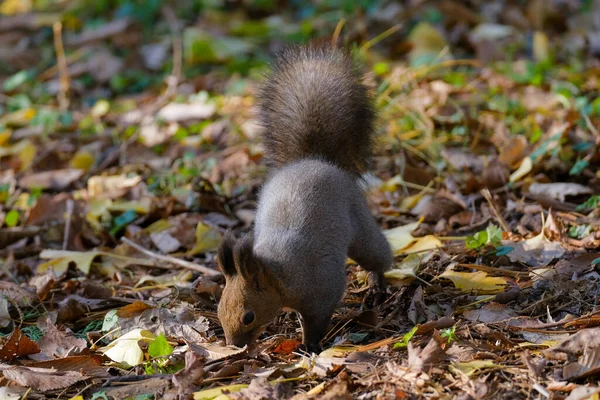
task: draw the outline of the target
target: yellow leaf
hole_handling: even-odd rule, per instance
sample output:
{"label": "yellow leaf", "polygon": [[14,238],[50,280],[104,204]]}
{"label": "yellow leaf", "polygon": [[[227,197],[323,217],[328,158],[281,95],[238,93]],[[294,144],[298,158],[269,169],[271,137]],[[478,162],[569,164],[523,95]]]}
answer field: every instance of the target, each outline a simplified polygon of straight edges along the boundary
{"label": "yellow leaf", "polygon": [[86,215],[86,220],[96,229],[100,229],[103,222],[110,222],[111,218],[109,207],[113,201],[107,198],[102,199],[91,199],[88,205],[88,212]]}
{"label": "yellow leaf", "polygon": [[549,59],[549,41],[547,36],[544,32],[536,31],[533,37],[533,49],[534,57],[537,62],[543,62]]}
{"label": "yellow leaf", "polygon": [[4,156],[15,155],[17,156],[20,162],[20,170],[23,171],[28,169],[31,165],[35,157],[36,153],[36,149],[32,142],[28,140],[23,140],[14,144],[13,146],[5,148],[0,147],[0,157]]}
{"label": "yellow leaf", "polygon": [[487,294],[491,294],[503,292],[507,283],[506,279],[498,277],[490,277],[484,271],[468,272],[458,272],[451,269],[448,269],[438,277],[451,280],[457,288],[464,292],[468,292],[475,291],[484,292]]}
{"label": "yellow leaf", "polygon": [[91,111],[92,116],[96,118],[99,118],[105,115],[109,112],[110,108],[110,104],[107,100],[101,99],[94,104],[94,105]]}
{"label": "yellow leaf", "polygon": [[470,376],[476,372],[483,369],[495,368],[502,367],[489,360],[476,360],[468,362],[459,362],[451,364],[451,367],[464,373],[465,375]]}
{"label": "yellow leaf", "polygon": [[418,239],[412,237],[411,232],[413,231],[419,226],[421,221],[416,222],[412,223],[383,231],[383,232],[391,246],[393,252],[396,253],[400,251],[408,246]]}
{"label": "yellow leaf", "polygon": [[0,5],[0,14],[8,15],[12,15],[17,14],[30,12],[33,4],[31,0],[4,0]]}
{"label": "yellow leaf", "polygon": [[192,271],[188,270],[183,270],[176,274],[146,275],[142,276],[134,287],[139,287],[146,282],[150,281],[155,283],[158,285],[167,287],[174,286],[184,286],[192,279],[193,275]]}
{"label": "yellow leaf", "polygon": [[519,180],[528,174],[532,169],[533,164],[531,158],[529,157],[525,157],[521,162],[521,163],[518,169],[513,172],[510,176],[509,181],[511,182],[515,182]]}
{"label": "yellow leaf", "polygon": [[411,280],[416,277],[416,272],[420,266],[421,262],[421,256],[417,254],[410,254],[399,264],[395,267],[385,272],[384,275],[387,279],[404,280]]}
{"label": "yellow leaf", "polygon": [[0,146],[7,142],[10,137],[12,133],[11,130],[7,129],[1,132],[0,133]]}
{"label": "yellow leaf", "polygon": [[70,162],[70,167],[72,168],[81,169],[87,171],[93,164],[95,160],[94,156],[90,152],[86,151],[78,151],[73,157]]}
{"label": "yellow leaf", "polygon": [[426,236],[419,238],[413,243],[408,247],[400,251],[398,254],[406,254],[423,252],[429,250],[433,250],[439,248],[443,246],[442,242],[433,235],[426,235]]}
{"label": "yellow leaf", "polygon": [[47,271],[51,266],[57,276],[62,276],[67,270],[70,263],[75,263],[76,267],[84,273],[88,275],[91,264],[94,259],[102,253],[95,251],[84,252],[56,250],[43,250],[40,254],[40,258],[49,259],[52,259],[38,267],[38,272],[41,273]]}
{"label": "yellow leaf", "polygon": [[220,396],[224,395],[224,392],[233,393],[239,392],[240,390],[248,387],[248,384],[233,384],[216,388],[208,389],[196,392],[193,393],[193,400],[212,400],[216,399]]}
{"label": "yellow leaf", "polygon": [[144,231],[142,232],[150,234],[159,232],[169,228],[173,226],[171,224],[167,219],[160,219],[142,230]]}
{"label": "yellow leaf", "polygon": [[145,197],[139,200],[125,201],[113,202],[108,208],[112,211],[121,211],[125,212],[126,211],[133,210],[137,212],[137,213],[146,214],[150,211],[152,202],[150,197]]}
{"label": "yellow leaf", "polygon": [[198,222],[196,229],[196,242],[195,247],[188,252],[189,256],[212,251],[216,250],[221,242],[222,238],[221,234],[217,231],[202,222]]}
{"label": "yellow leaf", "polygon": [[70,400],[84,400],[83,396],[79,395],[77,396],[75,396],[69,399]]}
{"label": "yellow leaf", "polygon": [[60,250],[51,250],[45,249],[40,254],[40,258],[51,260],[41,265],[38,268],[39,273],[47,271],[51,266],[57,276],[63,275],[67,270],[70,263],[75,263],[77,268],[88,275],[91,264],[96,257],[101,256],[110,260],[111,264],[123,268],[131,264],[146,265],[154,265],[153,260],[135,258],[101,251],[93,251],[83,252]]}
{"label": "yellow leaf", "polygon": [[124,175],[102,176],[93,176],[88,179],[87,189],[90,197],[94,197],[103,194],[114,192],[133,187],[142,181],[141,176],[137,175],[129,177],[123,174]]}
{"label": "yellow leaf", "polygon": [[27,122],[28,122],[36,115],[36,111],[31,108],[28,108],[19,110],[3,115],[0,119],[0,125],[25,126]]}
{"label": "yellow leaf", "polygon": [[414,208],[422,198],[424,193],[422,192],[415,195],[406,197],[402,199],[402,200],[399,207],[401,210],[410,210]]}
{"label": "yellow leaf", "polygon": [[307,395],[311,396],[315,396],[319,394],[323,391],[325,387],[328,382],[323,382],[313,388],[307,392]]}

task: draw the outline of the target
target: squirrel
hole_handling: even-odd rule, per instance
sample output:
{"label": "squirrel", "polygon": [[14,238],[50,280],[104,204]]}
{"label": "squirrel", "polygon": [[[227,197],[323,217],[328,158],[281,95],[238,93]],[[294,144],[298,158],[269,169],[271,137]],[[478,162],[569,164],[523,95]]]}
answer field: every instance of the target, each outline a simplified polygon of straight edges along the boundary
{"label": "squirrel", "polygon": [[362,73],[349,52],[336,46],[313,44],[287,47],[276,57],[270,73],[259,92],[259,120],[262,126],[265,157],[272,170],[259,193],[253,231],[238,239],[228,230],[218,248],[217,263],[225,278],[225,286],[218,307],[218,316],[223,328],[227,343],[242,347],[255,341],[268,323],[282,311],[295,311],[301,315],[303,336],[302,347],[310,352],[319,352],[320,342],[327,332],[333,312],[343,298],[346,286],[345,262],[349,256],[369,273],[370,294],[381,294],[386,288],[384,272],[392,266],[393,258],[390,246],[370,212],[359,180],[369,167],[374,127],[375,112],[368,89],[362,82]]}

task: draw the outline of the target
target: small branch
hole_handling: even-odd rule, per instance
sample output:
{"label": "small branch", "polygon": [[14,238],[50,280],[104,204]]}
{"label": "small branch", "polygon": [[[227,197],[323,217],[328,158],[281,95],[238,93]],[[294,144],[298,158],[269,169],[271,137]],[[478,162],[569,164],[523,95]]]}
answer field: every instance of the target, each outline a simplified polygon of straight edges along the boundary
{"label": "small branch", "polygon": [[207,275],[214,276],[221,275],[220,272],[199,264],[179,259],[174,257],[158,254],[151,251],[126,238],[127,237],[122,237],[121,240],[138,251],[148,256],[161,261],[167,262],[181,266],[185,268],[200,272]]}
{"label": "small branch", "polygon": [[62,22],[55,22],[53,26],[54,40],[54,45],[56,53],[59,75],[59,93],[58,95],[59,107],[61,111],[67,110],[69,103],[67,94],[70,87],[70,83],[66,59],[62,39]]}
{"label": "small branch", "polygon": [[497,220],[504,232],[510,232],[508,225],[500,213],[497,205],[493,199],[491,194],[489,190],[486,188],[481,190],[481,193],[488,203],[492,212]]}
{"label": "small branch", "polygon": [[68,199],[66,203],[66,219],[64,236],[62,249],[65,250],[67,249],[68,241],[69,241],[70,231],[72,216],[74,208],[74,202],[72,199]]}

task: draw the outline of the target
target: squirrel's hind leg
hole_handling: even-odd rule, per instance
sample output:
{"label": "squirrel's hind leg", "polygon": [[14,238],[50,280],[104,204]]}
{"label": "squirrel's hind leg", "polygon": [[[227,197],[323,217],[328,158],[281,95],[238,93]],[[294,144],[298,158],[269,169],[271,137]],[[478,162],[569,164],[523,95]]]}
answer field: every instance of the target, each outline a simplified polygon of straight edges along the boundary
{"label": "squirrel's hind leg", "polygon": [[373,297],[372,301],[368,301],[368,303],[378,304],[382,300],[387,284],[384,274],[391,266],[393,262],[393,257],[389,243],[383,234],[373,218],[365,207],[364,211],[355,216],[358,228],[356,232],[355,237],[348,251],[348,255],[364,269],[370,272],[369,277],[369,282],[370,288],[368,297]]}

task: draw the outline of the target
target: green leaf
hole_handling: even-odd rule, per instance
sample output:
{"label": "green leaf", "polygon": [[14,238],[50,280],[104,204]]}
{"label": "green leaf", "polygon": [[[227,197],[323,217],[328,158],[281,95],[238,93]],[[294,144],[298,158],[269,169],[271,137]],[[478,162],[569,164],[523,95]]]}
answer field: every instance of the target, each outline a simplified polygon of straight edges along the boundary
{"label": "green leaf", "polygon": [[4,91],[8,92],[14,90],[19,86],[27,81],[30,77],[29,71],[23,70],[11,76],[4,81],[3,86]]}
{"label": "green leaf", "polygon": [[597,207],[600,203],[600,196],[596,195],[593,195],[587,200],[583,203],[578,206],[577,205],[576,211],[581,211],[587,209],[593,209]]}
{"label": "green leaf", "polygon": [[14,210],[11,210],[6,214],[4,223],[9,227],[14,227],[18,224],[20,216],[19,215],[18,211]]}
{"label": "green leaf", "polygon": [[588,161],[584,159],[580,159],[574,164],[569,173],[569,175],[580,175],[587,166],[589,166],[589,162]]}
{"label": "green leaf", "polygon": [[495,246],[500,244],[501,243],[503,231],[497,226],[493,224],[491,224],[486,228],[486,232],[488,237],[487,243],[492,245]]}
{"label": "green leaf", "polygon": [[456,325],[455,325],[450,328],[444,329],[441,334],[442,339],[443,338],[446,338],[448,342],[449,343],[458,339],[455,332],[456,328]]}
{"label": "green leaf", "polygon": [[500,228],[493,224],[490,224],[485,231],[478,232],[472,236],[467,237],[466,241],[466,245],[468,249],[478,249],[482,247],[487,245],[491,245],[495,247],[501,244],[502,236],[503,232]]}
{"label": "green leaf", "polygon": [[100,392],[96,392],[92,395],[91,400],[99,400],[97,399],[109,400],[106,394],[106,392],[102,391]]}
{"label": "green leaf", "polygon": [[105,316],[104,321],[102,326],[102,330],[103,332],[107,332],[111,330],[117,323],[118,321],[117,310],[110,310]]}
{"label": "green leaf", "polygon": [[132,222],[137,218],[137,214],[135,210],[131,209],[124,212],[119,216],[114,219],[114,225],[110,231],[111,235],[115,236],[119,231]]}
{"label": "green leaf", "polygon": [[486,231],[480,231],[472,236],[468,236],[466,240],[466,245],[468,249],[477,249],[482,247],[486,244],[488,239],[488,235]]}
{"label": "green leaf", "polygon": [[393,348],[395,349],[407,347],[410,341],[417,331],[419,327],[415,326],[408,332],[404,335],[401,342],[398,342],[394,344]]}
{"label": "green leaf", "polygon": [[582,225],[570,227],[568,234],[571,237],[577,239],[581,239],[589,235],[591,231],[591,226],[587,224],[582,224]]}
{"label": "green leaf", "polygon": [[168,343],[164,335],[161,334],[155,338],[150,344],[148,348],[148,354],[154,358],[159,357],[166,356],[170,355],[173,351],[173,347]]}

